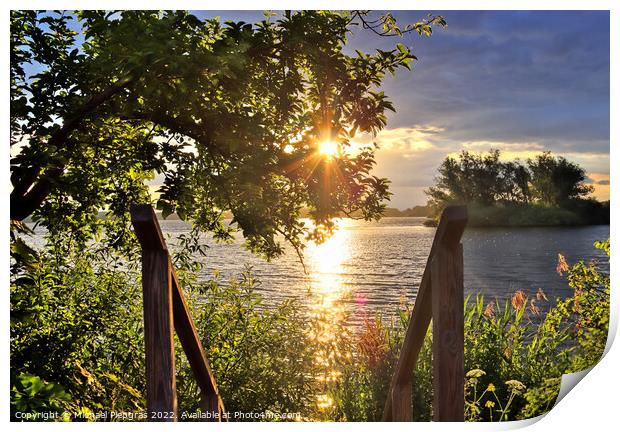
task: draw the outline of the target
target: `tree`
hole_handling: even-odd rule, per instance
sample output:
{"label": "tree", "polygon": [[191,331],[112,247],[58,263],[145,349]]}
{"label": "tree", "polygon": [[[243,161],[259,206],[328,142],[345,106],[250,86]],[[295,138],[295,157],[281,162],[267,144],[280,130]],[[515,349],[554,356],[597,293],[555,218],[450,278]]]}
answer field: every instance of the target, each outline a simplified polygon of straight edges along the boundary
{"label": "tree", "polygon": [[462,151],[459,155],[458,160],[449,155],[438,169],[439,175],[436,179],[436,185],[424,191],[430,198],[434,207],[441,208],[450,202],[475,203],[488,206],[500,201],[508,201],[515,200],[517,196],[527,194],[515,181],[516,177],[520,179],[524,175],[521,166],[518,162],[504,163],[500,162],[500,151],[491,149],[487,154],[477,154],[466,151]]}
{"label": "tree", "polygon": [[[373,177],[374,145],[354,155],[347,152],[351,138],[360,132],[375,133],[386,125],[385,111],[395,109],[384,93],[378,90],[386,74],[409,67],[415,57],[403,43],[391,50],[349,55],[342,50],[351,28],[357,24],[386,36],[413,32],[430,35],[433,25],[446,25],[441,17],[431,17],[400,30],[389,13],[378,20],[370,20],[367,11],[346,12],[314,11],[287,12],[275,20],[270,16],[256,24],[202,20],[185,11],[63,12],[11,11],[11,179],[11,219],[20,221],[31,215],[53,233],[68,233],[81,243],[104,231],[112,245],[126,245],[129,205],[152,199],[145,182],[156,176],[164,179],[155,200],[164,215],[174,212],[221,239],[231,239],[231,229],[222,222],[224,211],[232,211],[234,227],[243,231],[249,248],[270,258],[283,252],[277,236],[283,236],[299,250],[308,231],[298,215],[306,206],[317,225],[311,235],[319,240],[334,227],[330,219],[342,212],[358,212],[366,219],[379,217],[389,196],[387,179]],[[320,141],[337,142],[339,158],[322,157],[317,151]],[[102,221],[96,217],[99,209],[107,209],[109,217]]]}
{"label": "tree", "polygon": [[505,203],[520,204],[538,203],[543,205],[567,208],[572,201],[584,199],[594,189],[584,183],[586,177],[584,169],[562,157],[553,156],[550,152],[545,152],[530,160],[524,165],[518,160],[504,162],[500,161],[500,151],[491,149],[487,154],[475,154],[462,150],[458,159],[448,156],[439,168],[439,175],[436,179],[436,184],[425,191],[434,209],[441,209],[451,202],[471,203],[486,206]]}
{"label": "tree", "polygon": [[549,152],[545,152],[532,159],[528,159],[528,166],[531,173],[531,183],[533,191],[538,201],[545,205],[552,206],[565,206],[572,200],[584,198],[593,191],[592,187],[585,184],[586,177],[585,170],[576,164],[568,161],[562,157],[555,157]]}

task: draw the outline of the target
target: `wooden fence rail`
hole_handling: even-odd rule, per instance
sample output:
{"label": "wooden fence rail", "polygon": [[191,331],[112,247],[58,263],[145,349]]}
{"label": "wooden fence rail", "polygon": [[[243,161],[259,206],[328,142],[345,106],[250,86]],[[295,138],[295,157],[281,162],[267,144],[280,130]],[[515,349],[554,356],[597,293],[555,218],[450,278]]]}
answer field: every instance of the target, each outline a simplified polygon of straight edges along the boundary
{"label": "wooden fence rail", "polygon": [[131,218],[134,229],[142,248],[142,274],[146,363],[146,389],[147,407],[149,419],[155,421],[176,421],[178,417],[176,392],[175,361],[173,332],[175,329],[201,392],[201,409],[205,414],[205,420],[226,421],[224,405],[220,396],[203,347],[195,327],[194,322],[169,255],[168,249],[153,208],[149,205],[139,205],[131,208]]}
{"label": "wooden fence rail", "polygon": [[416,361],[432,318],[433,353],[433,416],[435,421],[464,421],[464,334],[463,253],[460,241],[468,219],[466,206],[450,206],[443,210],[420,285],[403,345],[391,383],[383,414],[383,421],[412,421],[412,376]]}

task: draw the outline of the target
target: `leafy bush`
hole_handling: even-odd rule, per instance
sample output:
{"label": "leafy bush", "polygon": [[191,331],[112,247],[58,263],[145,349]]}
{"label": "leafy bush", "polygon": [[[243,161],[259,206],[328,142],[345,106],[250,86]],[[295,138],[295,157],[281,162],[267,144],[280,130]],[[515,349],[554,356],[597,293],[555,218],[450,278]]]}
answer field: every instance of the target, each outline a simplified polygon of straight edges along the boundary
{"label": "leafy bush", "polygon": [[[22,373],[17,376],[11,375],[11,414],[14,418],[19,413],[35,415],[39,413],[54,413],[53,420],[64,411],[64,406],[70,399],[69,394],[58,384],[46,382],[39,377],[28,373]],[[35,418],[32,420],[48,420],[48,418]]]}
{"label": "leafy bush", "polygon": [[[104,411],[141,411],[145,409],[144,352],[141,285],[138,272],[107,254],[95,256],[94,248],[59,257],[50,250],[35,251],[13,232],[11,278],[11,404],[13,416],[18,412],[57,411],[63,419],[93,418],[94,413]],[[285,302],[269,309],[255,290],[256,280],[247,273],[225,285],[219,278],[201,283],[196,282],[198,268],[190,256],[200,252],[195,232],[179,237],[173,259],[194,311],[194,318],[228,411],[298,413],[306,417],[315,415],[318,386],[316,377],[320,370],[314,358],[318,343],[309,330],[313,326],[305,309],[295,302]],[[176,344],[179,407],[185,411],[196,411],[200,400],[197,386],[178,340]]]}
{"label": "leafy bush", "polygon": [[[247,270],[239,280],[233,278],[228,285],[223,284],[217,275],[214,280],[189,286],[189,297],[194,306],[194,318],[227,410],[231,412],[262,413],[269,411],[276,413],[298,413],[307,415],[316,399],[317,383],[313,377],[319,373],[315,359],[315,345],[310,343],[308,330],[310,321],[305,310],[296,301],[285,301],[272,308],[265,307],[262,297],[254,290],[257,282]],[[181,349],[177,353],[182,367],[178,378],[179,404],[183,410],[195,411],[199,409],[199,391]]]}
{"label": "leafy bush", "polygon": [[[44,251],[39,253],[31,249],[20,239],[15,239],[12,246],[11,309],[11,350],[12,406],[19,410],[25,406],[13,405],[19,397],[26,407],[47,405],[34,401],[48,394],[50,404],[59,409],[62,404],[68,411],[115,409],[135,410],[144,407],[143,390],[144,386],[143,335],[141,316],[141,291],[132,271],[121,269],[119,263],[105,262],[93,265],[94,258],[87,250],[61,259]],[[23,378],[28,376],[45,383],[50,392],[42,393],[22,392]],[[70,395],[70,400],[56,396],[65,392]]]}

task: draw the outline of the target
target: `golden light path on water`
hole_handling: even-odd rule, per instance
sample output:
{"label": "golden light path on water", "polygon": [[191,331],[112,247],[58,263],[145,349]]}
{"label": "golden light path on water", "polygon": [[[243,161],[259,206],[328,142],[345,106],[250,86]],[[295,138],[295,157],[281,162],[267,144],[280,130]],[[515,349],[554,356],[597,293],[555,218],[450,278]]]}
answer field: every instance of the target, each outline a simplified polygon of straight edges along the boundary
{"label": "golden light path on water", "polygon": [[[346,227],[350,222],[346,219],[339,219],[335,221],[338,228],[330,239],[319,245],[311,243],[305,251],[310,279],[311,309],[314,326],[312,332],[317,346],[315,358],[319,372],[317,379],[326,386],[331,382],[338,379],[340,374],[334,366],[341,361],[343,356],[350,357],[350,352],[343,352],[341,342],[347,330],[342,324],[346,317],[345,306],[343,300],[352,293],[345,283],[343,265],[351,256],[351,239]],[[317,405],[320,410],[326,410],[333,407],[333,400],[326,394],[322,394],[317,401]]]}

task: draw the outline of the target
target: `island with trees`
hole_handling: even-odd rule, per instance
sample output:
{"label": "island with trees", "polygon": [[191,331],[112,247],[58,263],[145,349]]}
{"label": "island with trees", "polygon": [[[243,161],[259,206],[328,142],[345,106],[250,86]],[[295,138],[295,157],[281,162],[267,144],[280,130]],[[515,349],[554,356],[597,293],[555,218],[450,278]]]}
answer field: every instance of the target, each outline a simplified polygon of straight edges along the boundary
{"label": "island with trees", "polygon": [[469,226],[549,226],[610,224],[609,201],[602,202],[588,196],[594,188],[586,183],[587,178],[585,169],[563,157],[544,152],[524,162],[517,160],[502,162],[500,150],[492,149],[486,154],[480,154],[464,151],[456,158],[448,155],[439,168],[435,185],[424,191],[428,195],[431,214],[426,225],[434,225],[441,211],[446,205],[454,203],[466,203],[469,208]]}

